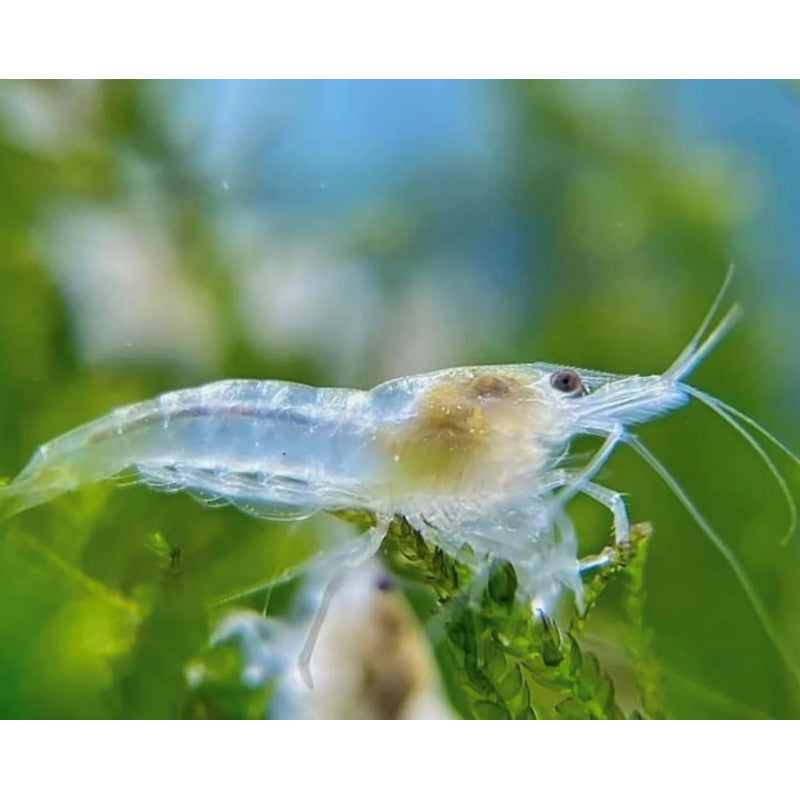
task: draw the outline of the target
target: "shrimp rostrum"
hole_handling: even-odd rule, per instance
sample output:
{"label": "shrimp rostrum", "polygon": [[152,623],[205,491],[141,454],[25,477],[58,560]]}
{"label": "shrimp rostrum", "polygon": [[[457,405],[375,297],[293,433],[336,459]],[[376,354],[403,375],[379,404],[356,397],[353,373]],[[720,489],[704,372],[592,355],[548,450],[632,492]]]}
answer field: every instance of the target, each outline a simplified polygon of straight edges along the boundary
{"label": "shrimp rostrum", "polygon": [[[728,279],[699,330],[673,364],[660,375],[626,376],[542,363],[457,368],[393,380],[368,391],[313,387],[280,381],[230,380],[178,391],[114,411],[42,445],[18,477],[0,491],[0,507],[8,516],[87,484],[127,473],[161,491],[187,491],[205,500],[229,503],[254,516],[295,520],[322,511],[366,510],[377,522],[368,535],[357,538],[332,561],[330,586],[308,640],[312,643],[331,593],[351,568],[376,552],[394,516],[403,516],[433,544],[478,568],[495,558],[509,560],[517,571],[522,595],[547,612],[567,588],[580,604],[582,567],[602,565],[604,556],[578,561],[575,534],[566,512],[568,501],[581,492],[608,508],[617,551],[630,542],[630,526],[622,494],[595,481],[616,446],[627,443],[656,471],[732,566],[773,642],[789,662],[776,630],[738,562],[670,473],[629,428],[676,410],[694,398],[709,407],[747,440],[777,479],[795,518],[794,504],[785,480],[756,437],[762,436],[797,460],[775,437],[741,412],[684,382],[735,322],[736,306],[712,329]],[[602,444],[582,469],[567,457],[571,441],[581,434],[603,437]]]}

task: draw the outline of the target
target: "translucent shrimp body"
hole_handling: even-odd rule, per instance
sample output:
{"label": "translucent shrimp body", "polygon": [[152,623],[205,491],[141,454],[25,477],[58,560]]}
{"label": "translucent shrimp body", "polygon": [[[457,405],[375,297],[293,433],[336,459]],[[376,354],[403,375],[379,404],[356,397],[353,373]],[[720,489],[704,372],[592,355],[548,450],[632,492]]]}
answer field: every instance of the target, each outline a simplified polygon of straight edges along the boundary
{"label": "translucent shrimp body", "polygon": [[[532,566],[539,587],[553,583],[543,577],[542,547],[553,538],[552,514],[542,501],[564,478],[551,472],[566,449],[575,422],[549,378],[553,368],[537,364],[499,367],[459,368],[389,382],[370,391],[318,388],[276,381],[225,381],[165,394],[153,400],[124,407],[42,445],[14,482],[0,490],[0,502],[6,514],[15,513],[87,484],[118,476],[131,477],[163,491],[187,491],[206,501],[232,504],[251,515],[282,519],[301,518],[322,510],[366,509],[382,520],[403,514],[453,555],[468,543],[477,563],[492,555]],[[570,534],[572,577],[568,582],[575,585],[575,542]]]}
{"label": "translucent shrimp body", "polygon": [[153,400],[117,409],[104,417],[80,427],[40,447],[21,475],[1,493],[13,513],[80,486],[122,474],[131,474],[149,485],[168,491],[189,490],[204,499],[231,502],[251,514],[268,517],[301,517],[325,507],[340,508],[357,502],[352,490],[361,486],[369,464],[369,446],[365,440],[364,393],[347,390],[326,390],[275,381],[231,381],[168,393]]}
{"label": "translucent shrimp body", "polygon": [[225,381],[165,394],[153,400],[124,407],[42,445],[14,483],[2,491],[9,511],[16,512],[81,486],[134,470],[143,481],[168,491],[186,490],[211,500],[228,501],[259,517],[299,517],[324,509],[362,508],[392,514],[408,503],[425,505],[444,493],[456,497],[477,491],[483,496],[504,494],[510,480],[542,467],[547,448],[530,435],[525,443],[516,437],[524,432],[525,419],[508,420],[504,429],[486,419],[493,401],[461,394],[475,375],[487,374],[499,386],[501,372],[465,369],[397,381],[370,391],[316,388],[277,381]]}

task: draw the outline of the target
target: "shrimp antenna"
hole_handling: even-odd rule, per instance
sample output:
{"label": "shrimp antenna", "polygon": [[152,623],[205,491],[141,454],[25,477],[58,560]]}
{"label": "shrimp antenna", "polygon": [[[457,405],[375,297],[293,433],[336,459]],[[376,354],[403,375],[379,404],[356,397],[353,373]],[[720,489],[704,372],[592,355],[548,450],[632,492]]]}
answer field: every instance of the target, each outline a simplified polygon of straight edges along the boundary
{"label": "shrimp antenna", "polygon": [[704,318],[699,328],[691,340],[667,370],[665,374],[669,375],[682,372],[683,362],[692,362],[699,344],[711,322],[716,315],[729,288],[735,271],[735,266],[731,262],[722,285]]}
{"label": "shrimp antenna", "polygon": [[736,420],[740,420],[764,437],[792,460],[795,464],[800,465],[800,457],[763,426],[743,412],[711,395],[692,386],[683,386],[684,390],[728,422],[754,447],[766,464],[780,485],[789,505],[791,514],[791,522],[789,530],[781,541],[782,546],[787,544],[797,525],[797,512],[796,505],[785,479],[769,457],[747,431]]}
{"label": "shrimp antenna", "polygon": [[750,602],[766,634],[796,681],[800,685],[800,671],[759,596],[738,559],[705,518],[674,477],[638,437],[627,434],[624,439],[649,465],[662,479],[729,565]]}
{"label": "shrimp antenna", "polygon": [[737,305],[733,305],[701,345],[693,347],[692,351],[687,353],[685,357],[678,359],[664,374],[665,378],[682,379],[690,374],[707,356],[719,343],[737,322],[741,315],[741,308]]}

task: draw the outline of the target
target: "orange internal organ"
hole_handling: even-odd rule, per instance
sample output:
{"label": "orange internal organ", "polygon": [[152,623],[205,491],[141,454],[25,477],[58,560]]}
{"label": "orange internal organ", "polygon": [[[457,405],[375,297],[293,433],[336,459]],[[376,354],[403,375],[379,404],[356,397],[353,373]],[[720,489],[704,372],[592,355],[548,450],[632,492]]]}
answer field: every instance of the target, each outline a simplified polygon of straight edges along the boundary
{"label": "orange internal organ", "polygon": [[390,462],[391,483],[398,489],[425,489],[438,490],[475,489],[495,483],[523,466],[536,467],[537,449],[528,434],[543,409],[536,391],[520,381],[518,377],[501,372],[453,375],[431,388],[421,400],[416,417],[391,433],[385,443]]}

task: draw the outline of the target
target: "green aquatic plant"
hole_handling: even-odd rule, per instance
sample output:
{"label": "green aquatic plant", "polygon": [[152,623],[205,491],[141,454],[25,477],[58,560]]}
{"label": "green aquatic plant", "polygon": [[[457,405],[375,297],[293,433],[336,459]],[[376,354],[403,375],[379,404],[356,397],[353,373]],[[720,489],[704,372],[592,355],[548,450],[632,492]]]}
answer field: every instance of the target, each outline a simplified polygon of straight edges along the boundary
{"label": "green aquatic plant", "polygon": [[635,526],[631,549],[625,552],[617,549],[615,563],[592,576],[586,585],[585,610],[562,627],[517,596],[517,578],[511,563],[496,561],[476,591],[472,572],[429,543],[403,519],[396,519],[392,526],[383,550],[395,570],[427,585],[436,596],[436,607],[427,621],[432,630],[442,631],[435,644],[451,698],[458,712],[466,717],[513,719],[554,718],[619,718],[625,715],[616,703],[614,684],[602,669],[596,656],[582,647],[578,635],[605,587],[621,574],[626,574],[630,590],[626,602],[628,616],[635,629],[630,635],[641,683],[643,706],[652,714],[657,707],[654,697],[659,676],[649,652],[649,636],[643,623],[641,583],[647,549],[647,526]]}

